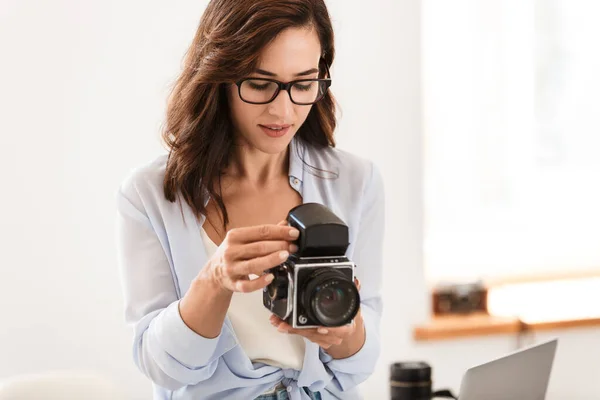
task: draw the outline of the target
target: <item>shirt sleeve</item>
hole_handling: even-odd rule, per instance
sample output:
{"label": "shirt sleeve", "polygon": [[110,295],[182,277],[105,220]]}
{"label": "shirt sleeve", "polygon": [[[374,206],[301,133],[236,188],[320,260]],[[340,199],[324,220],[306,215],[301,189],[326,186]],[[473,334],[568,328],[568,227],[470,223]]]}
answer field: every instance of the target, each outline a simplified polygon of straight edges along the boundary
{"label": "shirt sleeve", "polygon": [[144,207],[143,202],[133,184],[120,187],[117,193],[117,214],[116,229],[118,261],[125,304],[125,319],[134,329],[133,348],[133,359],[138,368],[157,385],[171,390],[175,390],[188,385],[193,385],[210,378],[216,369],[219,358],[237,344],[233,334],[225,324],[219,336],[215,338],[205,338],[192,331],[183,321],[179,312],[179,296],[175,276],[172,272],[172,267],[167,256],[168,244],[163,245]]}
{"label": "shirt sleeve", "polygon": [[382,283],[382,257],[385,215],[385,204],[383,180],[377,167],[372,164],[371,177],[366,187],[361,206],[361,215],[358,230],[357,238],[351,258],[357,265],[356,274],[361,283],[361,311],[364,322],[366,338],[362,348],[352,356],[342,359],[334,359],[320,347],[320,359],[333,375],[333,383],[338,391],[347,391],[355,387],[367,379],[373,372],[380,354],[380,322],[382,311],[381,289]]}

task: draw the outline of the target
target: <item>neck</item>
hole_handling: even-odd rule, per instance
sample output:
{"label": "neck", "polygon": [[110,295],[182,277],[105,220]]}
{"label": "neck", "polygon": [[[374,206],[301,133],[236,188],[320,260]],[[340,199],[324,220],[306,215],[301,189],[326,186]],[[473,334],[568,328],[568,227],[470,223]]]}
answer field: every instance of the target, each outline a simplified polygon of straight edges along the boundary
{"label": "neck", "polygon": [[238,179],[242,179],[255,186],[264,186],[275,179],[288,176],[289,162],[289,152],[287,149],[281,153],[273,154],[266,154],[256,149],[244,145],[235,147],[235,153],[227,174]]}

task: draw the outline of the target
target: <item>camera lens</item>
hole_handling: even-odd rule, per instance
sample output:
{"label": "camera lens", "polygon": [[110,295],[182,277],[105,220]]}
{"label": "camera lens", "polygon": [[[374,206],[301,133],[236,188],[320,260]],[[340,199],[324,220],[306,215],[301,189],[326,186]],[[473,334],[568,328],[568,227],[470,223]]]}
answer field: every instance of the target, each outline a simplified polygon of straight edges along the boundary
{"label": "camera lens", "polygon": [[348,301],[348,297],[345,297],[345,292],[339,287],[326,287],[318,292],[314,300],[317,306],[318,312],[328,318],[335,318],[345,312],[349,306]]}
{"label": "camera lens", "polygon": [[432,393],[431,372],[432,374],[431,366],[424,362],[398,362],[391,365],[390,372],[391,400],[430,400]]}
{"label": "camera lens", "polygon": [[311,318],[324,326],[340,326],[349,323],[355,316],[358,311],[360,300],[358,292],[353,282],[342,272],[331,268],[324,268],[316,271],[307,281],[303,295],[303,303]]}

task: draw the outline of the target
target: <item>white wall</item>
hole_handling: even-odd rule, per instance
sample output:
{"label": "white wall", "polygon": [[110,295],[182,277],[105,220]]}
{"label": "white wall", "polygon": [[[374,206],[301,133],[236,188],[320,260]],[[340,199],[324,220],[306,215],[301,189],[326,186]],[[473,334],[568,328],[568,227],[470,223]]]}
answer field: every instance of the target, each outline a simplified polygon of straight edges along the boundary
{"label": "white wall", "polygon": [[[137,400],[151,397],[148,382],[136,371],[131,359],[130,331],[124,326],[121,295],[114,251],[114,191],[127,171],[163,151],[158,138],[168,85],[178,72],[180,62],[207,1],[106,1],[102,2],[3,0],[0,15],[0,109],[2,126],[0,168],[2,184],[0,249],[4,259],[0,271],[0,302],[5,305],[0,327],[0,376],[61,368],[96,369],[116,379]],[[389,223],[386,240],[385,311],[383,325],[384,352],[377,372],[364,386],[368,399],[385,399],[388,395],[388,364],[396,360],[423,359],[433,362],[436,384],[456,387],[466,367],[513,349],[514,339],[499,337],[415,345],[411,339],[411,326],[426,319],[428,307],[421,259],[422,204],[421,197],[421,141],[419,39],[420,15],[419,0],[382,0],[370,1],[328,0],[336,29],[338,56],[333,71],[334,87],[343,111],[338,137],[340,146],[377,160],[386,178]],[[600,372],[600,336],[594,328],[569,332],[551,332],[562,337],[549,399],[600,399],[600,388],[593,384]]]}
{"label": "white wall", "polygon": [[158,136],[168,84],[178,71],[181,57],[194,33],[197,22],[206,2],[120,1],[60,1],[6,0],[0,4],[0,111],[2,126],[0,167],[2,194],[0,210],[2,267],[0,271],[0,303],[4,305],[0,327],[0,378],[14,374],[62,368],[95,369],[110,375],[130,391],[132,398],[147,399],[151,397],[149,382],[136,370],[131,358],[131,333],[124,323],[123,305],[114,248],[115,191],[127,171],[162,151]]}

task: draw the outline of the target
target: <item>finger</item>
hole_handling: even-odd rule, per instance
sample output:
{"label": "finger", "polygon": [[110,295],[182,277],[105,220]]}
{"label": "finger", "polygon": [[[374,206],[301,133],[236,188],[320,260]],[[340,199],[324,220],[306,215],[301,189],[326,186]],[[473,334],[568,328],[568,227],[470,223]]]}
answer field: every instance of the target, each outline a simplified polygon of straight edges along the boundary
{"label": "finger", "polygon": [[284,321],[277,316],[278,315],[272,314],[269,319],[271,324],[275,327],[278,327]]}
{"label": "finger", "polygon": [[234,290],[238,292],[248,293],[263,289],[265,287],[272,282],[273,278],[273,274],[265,274],[255,279],[242,279],[235,281],[234,286]]}
{"label": "finger", "polygon": [[[290,329],[286,333],[299,335],[304,337],[317,344],[322,345],[339,345],[343,342],[343,338],[332,335],[331,334],[325,335],[317,333],[315,329]],[[277,329],[280,330],[281,326]]]}
{"label": "finger", "polygon": [[295,329],[285,322],[273,314],[270,318],[271,324],[279,328],[278,331],[286,333],[292,333],[304,335],[309,335],[318,336],[329,335],[342,338],[346,336],[351,333],[352,328],[348,326],[336,327],[323,327],[304,329]]}
{"label": "finger", "polygon": [[[324,327],[304,329],[295,329],[285,322],[281,321],[278,326],[278,331],[285,333],[295,334],[300,335],[306,337],[310,339],[321,340],[332,343],[339,344],[345,335],[347,334],[345,328],[344,330],[337,328],[324,328]],[[327,333],[320,333],[325,332]]]}
{"label": "finger", "polygon": [[320,327],[316,329],[316,332],[321,335],[332,335],[338,337],[345,337],[351,333],[353,329],[353,326],[343,326],[341,327]]}
{"label": "finger", "polygon": [[232,275],[236,276],[243,275],[251,275],[249,274],[261,275],[266,270],[274,267],[280,264],[289,257],[289,251],[284,250],[282,251],[277,251],[268,255],[247,260],[239,261],[233,263],[232,267],[228,272]]}
{"label": "finger", "polygon": [[281,221],[276,225],[281,226],[288,226],[288,224],[287,220],[283,220]]}
{"label": "finger", "polygon": [[284,333],[288,333],[294,329],[287,323],[285,321],[279,320],[280,321],[275,321],[274,327],[276,325],[278,326],[276,326],[279,332]]}
{"label": "finger", "polygon": [[239,246],[232,246],[231,250],[227,249],[226,251],[228,259],[232,261],[239,260],[247,260],[271,254],[275,252],[286,250],[286,251],[293,252],[297,251],[297,246],[287,241],[280,240],[278,241],[263,241],[246,244]]}
{"label": "finger", "polygon": [[315,343],[326,344],[335,345],[339,345],[343,343],[343,338],[331,335],[324,335],[314,334],[307,338]]}
{"label": "finger", "polygon": [[228,232],[227,237],[228,240],[235,243],[247,243],[265,240],[289,240],[287,241],[296,240],[299,236],[299,231],[296,229],[288,226],[270,225],[260,225],[258,226],[246,227],[233,229]]}
{"label": "finger", "polygon": [[358,291],[360,291],[361,287],[361,285],[360,281],[356,276],[354,279],[354,282],[356,286]]}
{"label": "finger", "polygon": [[[305,337],[311,341],[325,348],[328,348],[332,345],[340,345],[343,341],[343,337],[336,336],[335,333],[323,334],[318,332],[318,329],[295,329],[285,322],[276,317],[273,318],[271,323],[276,327],[279,332],[289,334],[296,334]],[[332,332],[339,332],[339,330]],[[333,328],[327,328],[328,330]]]}
{"label": "finger", "polygon": [[306,330],[309,334],[324,337],[322,336],[327,336],[340,338],[344,338],[350,334],[351,330],[349,327],[344,326],[339,328],[324,327],[320,327],[310,330]]}

